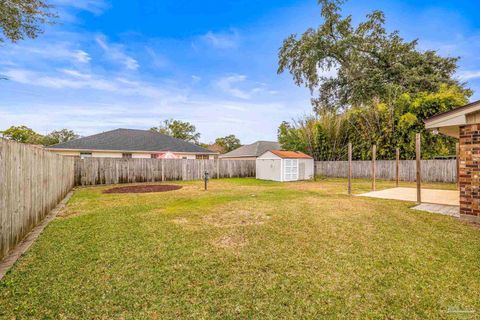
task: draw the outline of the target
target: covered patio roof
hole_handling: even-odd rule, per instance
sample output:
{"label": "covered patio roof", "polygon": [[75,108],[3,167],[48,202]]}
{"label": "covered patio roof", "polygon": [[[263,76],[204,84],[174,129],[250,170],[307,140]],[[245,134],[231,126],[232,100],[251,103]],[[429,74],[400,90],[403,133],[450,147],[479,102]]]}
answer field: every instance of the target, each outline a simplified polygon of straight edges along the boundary
{"label": "covered patio roof", "polygon": [[480,100],[479,100],[458,108],[442,113],[436,115],[424,121],[426,129],[439,130],[437,131],[441,133],[452,137],[459,138],[459,127],[463,125],[475,123],[480,123]]}

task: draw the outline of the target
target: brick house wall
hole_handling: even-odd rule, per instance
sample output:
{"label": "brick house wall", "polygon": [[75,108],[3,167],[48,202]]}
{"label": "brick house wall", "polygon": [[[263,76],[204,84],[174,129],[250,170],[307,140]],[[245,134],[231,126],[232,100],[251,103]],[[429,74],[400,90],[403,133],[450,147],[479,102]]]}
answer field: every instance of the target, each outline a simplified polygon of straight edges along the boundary
{"label": "brick house wall", "polygon": [[469,124],[464,126],[460,126],[460,139],[459,143],[460,147],[459,179],[460,195],[460,213],[463,218],[474,221],[480,222],[480,124]]}

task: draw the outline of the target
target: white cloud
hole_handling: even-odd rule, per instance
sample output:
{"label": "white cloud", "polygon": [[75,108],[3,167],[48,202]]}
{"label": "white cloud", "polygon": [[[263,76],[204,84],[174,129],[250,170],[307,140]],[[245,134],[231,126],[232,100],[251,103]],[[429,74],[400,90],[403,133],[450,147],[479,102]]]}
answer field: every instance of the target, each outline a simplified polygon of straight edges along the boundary
{"label": "white cloud", "polygon": [[41,87],[53,89],[90,89],[107,92],[114,93],[121,96],[132,96],[155,99],[164,99],[165,102],[172,98],[180,102],[184,99],[183,94],[180,90],[170,87],[165,89],[160,87],[154,86],[146,82],[131,80],[120,77],[107,78],[97,74],[87,73],[72,69],[59,69],[57,73],[48,74],[24,69],[16,69],[0,70],[0,74],[4,75],[11,81],[36,87]]}
{"label": "white cloud", "polygon": [[[262,139],[275,139],[276,129],[281,121],[290,117],[291,109],[286,107],[283,103],[240,103],[219,100],[215,98],[198,99],[191,97],[187,102],[175,101],[162,105],[155,101],[145,103],[139,108],[132,107],[130,103],[114,98],[105,103],[91,102],[53,102],[46,104],[39,103],[35,104],[35,109],[43,111],[39,113],[31,112],[27,114],[19,110],[6,108],[5,103],[0,102],[0,130],[16,124],[24,124],[39,132],[44,133],[64,127],[74,130],[82,135],[89,135],[121,127],[147,129],[164,119],[171,117],[194,123],[202,134],[202,141],[209,142],[220,136],[234,134],[242,139],[242,142],[247,143]],[[213,122],[212,115],[217,115]]]}
{"label": "white cloud", "polygon": [[232,30],[227,33],[215,33],[211,31],[207,32],[206,34],[201,37],[204,41],[210,45],[215,48],[222,49],[228,49],[237,48],[239,44],[239,36],[237,30]]}
{"label": "white cloud", "polygon": [[223,91],[237,98],[244,99],[248,99],[252,96],[249,92],[241,90],[240,88],[236,87],[234,87],[234,85],[245,81],[248,78],[244,75],[230,75],[232,76],[228,76],[220,78],[216,83],[217,87],[219,88]]}
{"label": "white cloud", "polygon": [[77,61],[81,63],[88,63],[91,59],[89,55],[89,54],[82,50],[76,50],[73,52],[73,56],[76,60]]}
{"label": "white cloud", "polygon": [[109,6],[107,2],[103,0],[52,0],[52,4],[56,6],[60,6],[71,7],[79,10],[88,11],[96,15],[102,14]]}
{"label": "white cloud", "polygon": [[[51,60],[58,62],[60,61],[78,64],[87,64],[92,60],[89,54],[83,50],[77,49],[73,44],[65,42],[52,43],[48,42],[49,43],[25,45],[23,44],[2,48],[2,54],[3,58],[8,57],[12,60],[15,60],[17,63],[29,61],[37,64],[40,60],[44,61]],[[5,65],[2,60],[1,64]]]}
{"label": "white cloud", "polygon": [[[154,68],[142,68],[141,72],[125,72],[139,69],[136,51],[130,55],[126,47],[102,34],[59,32],[33,42],[23,42],[18,45],[5,46],[0,63],[0,74],[6,74],[11,80],[4,82],[7,90],[0,90],[0,129],[17,124],[25,124],[42,133],[65,127],[72,129],[85,136],[119,127],[148,128],[169,117],[193,122],[202,134],[202,141],[213,141],[216,137],[234,133],[245,143],[260,139],[274,139],[277,127],[281,120],[289,119],[296,113],[295,106],[311,109],[307,98],[299,104],[290,102],[297,98],[290,94],[285,98],[285,91],[279,88],[280,94],[274,99],[265,97],[270,94],[268,85],[252,81],[243,74],[230,74],[210,80],[211,75],[201,67],[187,70],[179,69],[182,78],[167,79],[164,72],[154,72]],[[193,40],[201,51],[210,46],[218,48],[235,48],[238,44],[238,35],[234,32],[224,34],[209,33],[203,40],[197,37]],[[162,60],[161,54],[165,50],[163,45],[136,42],[134,48],[141,50],[149,47],[153,50],[138,54],[138,59],[148,59],[150,53],[161,58],[154,63],[161,68],[169,61]],[[7,64],[6,60],[16,62]]]}
{"label": "white cloud", "polygon": [[458,76],[460,80],[465,81],[476,79],[480,78],[480,70],[464,70],[466,71],[462,71],[458,72]]}
{"label": "white cloud", "polygon": [[122,45],[116,44],[109,44],[106,39],[105,35],[101,34],[95,37],[95,40],[99,46],[103,49],[109,59],[122,65],[126,68],[130,70],[136,70],[139,68],[139,64],[137,60],[131,57],[125,53]]}
{"label": "white cloud", "polygon": [[[271,94],[275,94],[275,91],[265,91],[266,84],[262,83],[254,83],[253,88],[250,84],[246,83],[247,77],[246,75],[235,74],[222,77],[215,82],[216,87],[217,87],[224,92],[236,98],[245,99],[251,99],[253,95],[264,92]],[[242,85],[245,87],[250,87],[247,89],[243,89],[239,87]]]}
{"label": "white cloud", "polygon": [[9,79],[9,80],[24,84],[55,89],[80,89],[87,88],[108,91],[119,91],[118,86],[103,79],[95,78],[86,75],[80,76],[80,74],[76,74],[70,70],[66,70],[67,76],[55,75],[51,76],[36,72],[23,69],[11,69],[3,72]]}

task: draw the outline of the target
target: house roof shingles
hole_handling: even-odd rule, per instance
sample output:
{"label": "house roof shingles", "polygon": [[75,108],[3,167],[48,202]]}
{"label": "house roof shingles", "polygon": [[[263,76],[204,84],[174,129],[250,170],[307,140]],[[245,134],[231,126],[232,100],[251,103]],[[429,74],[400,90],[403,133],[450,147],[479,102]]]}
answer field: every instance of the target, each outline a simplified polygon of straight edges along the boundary
{"label": "house roof shingles", "polygon": [[257,157],[261,155],[267,151],[274,150],[279,150],[282,148],[278,142],[270,141],[258,141],[249,145],[245,145],[225,154],[224,154],[219,157],[224,158],[247,157]]}
{"label": "house roof shingles", "polygon": [[86,150],[130,151],[168,151],[177,152],[200,153],[215,153],[206,149],[186,141],[168,136],[157,132],[143,130],[129,129],[117,129],[85,137],[54,145],[47,147],[51,149]]}

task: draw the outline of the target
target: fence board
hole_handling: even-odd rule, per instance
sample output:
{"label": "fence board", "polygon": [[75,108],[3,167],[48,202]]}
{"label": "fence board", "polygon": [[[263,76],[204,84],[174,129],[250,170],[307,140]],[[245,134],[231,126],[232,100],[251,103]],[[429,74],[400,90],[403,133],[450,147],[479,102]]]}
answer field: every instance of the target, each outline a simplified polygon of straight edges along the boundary
{"label": "fence board", "polygon": [[[429,182],[440,182],[455,183],[457,178],[456,159],[450,160],[421,160],[421,165],[422,169],[421,176],[422,181]],[[348,161],[315,161],[315,173],[317,176],[336,177],[348,177]],[[378,179],[395,180],[396,164],[396,160],[376,160],[376,176]],[[416,165],[415,160],[399,160],[399,180],[404,181],[416,181]],[[352,178],[371,178],[371,161],[352,161]]]}
{"label": "fence board", "polygon": [[74,186],[74,158],[54,154],[36,147],[5,140],[0,138],[0,260],[34,227],[57,205]]}
{"label": "fence board", "polygon": [[75,185],[96,185],[107,184],[167,181],[188,180],[203,180],[204,172],[208,170],[210,178],[255,177],[255,160],[217,160],[167,159],[129,159],[107,158],[89,158],[83,159],[75,158]]}

